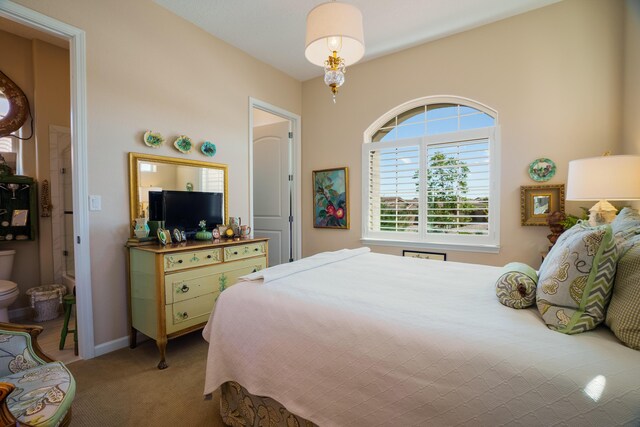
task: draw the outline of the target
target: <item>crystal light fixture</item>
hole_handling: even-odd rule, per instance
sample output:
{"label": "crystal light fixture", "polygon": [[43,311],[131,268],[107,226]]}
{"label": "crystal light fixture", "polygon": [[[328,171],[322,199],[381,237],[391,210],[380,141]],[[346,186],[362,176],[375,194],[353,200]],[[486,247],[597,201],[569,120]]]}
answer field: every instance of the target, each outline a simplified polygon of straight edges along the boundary
{"label": "crystal light fixture", "polygon": [[324,67],[325,72],[324,81],[331,88],[334,104],[338,88],[345,82],[345,70],[347,65],[353,65],[364,56],[364,42],[361,12],[354,6],[336,1],[332,1],[318,6],[309,12],[307,19],[307,26],[305,56],[311,63]]}

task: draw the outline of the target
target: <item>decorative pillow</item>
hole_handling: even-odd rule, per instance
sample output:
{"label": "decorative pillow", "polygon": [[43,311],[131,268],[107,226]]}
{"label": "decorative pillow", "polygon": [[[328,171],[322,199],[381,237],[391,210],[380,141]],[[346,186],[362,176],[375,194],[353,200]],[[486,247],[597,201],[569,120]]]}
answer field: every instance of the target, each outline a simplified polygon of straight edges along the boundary
{"label": "decorative pillow", "polygon": [[617,241],[620,247],[621,253],[623,253],[633,245],[629,243],[629,239],[638,234],[640,234],[640,215],[637,210],[627,207],[625,207],[620,211],[611,224],[613,234]]}
{"label": "decorative pillow", "polygon": [[608,308],[606,318],[606,323],[618,338],[626,345],[640,351],[640,238],[637,238],[635,244],[619,260],[611,302]]}
{"label": "decorative pillow", "polygon": [[536,300],[538,309],[548,327],[561,333],[574,334],[592,329],[605,320],[605,310],[610,298],[616,269],[618,247],[615,243],[610,224],[591,228],[582,222],[563,233],[545,259],[540,269]]}
{"label": "decorative pillow", "polygon": [[504,305],[513,308],[519,309],[528,307],[534,304],[536,296],[536,287],[538,279],[536,271],[531,267],[522,263],[514,262],[506,265],[502,268],[502,273],[496,283],[496,293],[500,302]]}

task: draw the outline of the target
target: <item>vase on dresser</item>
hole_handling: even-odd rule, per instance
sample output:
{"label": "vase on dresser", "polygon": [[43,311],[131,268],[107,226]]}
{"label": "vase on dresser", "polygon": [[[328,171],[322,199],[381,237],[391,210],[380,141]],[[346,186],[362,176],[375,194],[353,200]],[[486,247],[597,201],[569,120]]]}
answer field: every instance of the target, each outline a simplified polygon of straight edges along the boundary
{"label": "vase on dresser", "polygon": [[208,231],[202,230],[197,232],[196,231],[195,239],[198,240],[211,240],[212,238],[212,233]]}
{"label": "vase on dresser", "polygon": [[149,236],[150,230],[149,226],[147,222],[147,218],[136,218],[135,220],[134,233],[137,238],[145,238]]}

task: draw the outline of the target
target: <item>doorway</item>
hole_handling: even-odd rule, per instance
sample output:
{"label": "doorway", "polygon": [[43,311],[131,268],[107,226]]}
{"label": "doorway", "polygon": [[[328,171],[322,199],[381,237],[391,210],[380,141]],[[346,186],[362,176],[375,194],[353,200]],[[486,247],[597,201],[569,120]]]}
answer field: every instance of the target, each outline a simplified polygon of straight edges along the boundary
{"label": "doorway", "polygon": [[250,108],[250,209],[251,225],[254,237],[262,237],[269,238],[269,266],[290,262],[300,258],[301,245],[300,240],[300,202],[299,165],[300,149],[299,128],[300,120],[298,116],[253,99]]}
{"label": "doorway", "polygon": [[71,153],[73,169],[71,175],[73,199],[73,221],[74,275],[77,282],[76,291],[77,311],[78,327],[79,354],[81,358],[87,359],[95,357],[92,300],[90,248],[89,215],[88,203],[82,203],[88,199],[87,122],[86,79],[86,37],[84,31],[28,8],[9,1],[1,1],[0,6],[0,17],[21,25],[28,29],[40,31],[49,36],[67,41],[69,45],[71,126]]}

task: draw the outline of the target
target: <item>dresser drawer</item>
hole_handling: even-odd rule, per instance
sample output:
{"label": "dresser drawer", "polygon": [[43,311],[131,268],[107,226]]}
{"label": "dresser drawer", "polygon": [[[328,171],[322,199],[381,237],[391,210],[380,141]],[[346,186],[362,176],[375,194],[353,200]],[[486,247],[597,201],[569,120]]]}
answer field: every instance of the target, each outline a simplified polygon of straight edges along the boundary
{"label": "dresser drawer", "polygon": [[196,251],[182,252],[169,255],[164,255],[163,263],[165,272],[181,270],[183,269],[220,263],[222,261],[221,248],[217,248],[215,249],[198,250]]}
{"label": "dresser drawer", "polygon": [[218,289],[217,276],[217,270],[223,265],[215,265],[191,270],[165,274],[165,304],[170,304],[214,292]]}
{"label": "dresser drawer", "polygon": [[221,273],[218,281],[219,287],[217,288],[221,291],[238,282],[238,278],[240,277],[266,268],[266,257],[261,257],[225,263],[225,271]]}
{"label": "dresser drawer", "polygon": [[214,292],[165,306],[166,324],[166,333],[169,334],[203,323],[207,322],[212,309],[220,292]]}
{"label": "dresser drawer", "polygon": [[241,245],[243,244],[232,246],[226,247],[224,250],[224,257],[225,261],[230,261],[242,259],[266,254],[266,242],[259,242],[257,243],[252,243]]}

